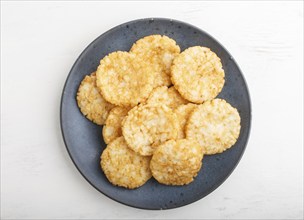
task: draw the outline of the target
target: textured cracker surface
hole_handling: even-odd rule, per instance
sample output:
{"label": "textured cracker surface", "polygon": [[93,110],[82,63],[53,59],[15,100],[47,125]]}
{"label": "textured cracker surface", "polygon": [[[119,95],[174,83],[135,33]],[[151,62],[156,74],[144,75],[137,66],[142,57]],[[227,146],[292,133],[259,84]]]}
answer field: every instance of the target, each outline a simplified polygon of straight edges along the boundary
{"label": "textured cracker surface", "polygon": [[166,105],[171,108],[174,109],[183,104],[189,103],[188,102],[188,101],[181,97],[181,96],[175,88],[173,87],[168,88],[167,86],[161,86],[153,89],[147,101],[148,104],[162,104]]}
{"label": "textured cracker surface", "polygon": [[214,100],[205,102],[197,107],[192,113],[189,118],[188,122],[186,126],[186,138],[197,140],[204,149],[206,154],[213,154],[220,153],[224,151],[234,145],[240,133],[240,117],[238,112],[236,108],[234,108],[228,103],[224,100],[220,99],[214,99]]}
{"label": "textured cracker surface", "polygon": [[122,132],[125,139],[129,147],[136,152],[142,155],[147,156],[152,155],[157,146],[162,143],[170,139],[176,139],[178,131],[178,124],[176,116],[170,108],[165,105],[140,105],[133,108],[124,119],[122,123]]}
{"label": "textured cracker surface", "polygon": [[179,140],[180,139],[184,139],[186,137],[185,132],[185,127],[187,122],[190,115],[197,106],[198,105],[191,103],[187,103],[189,104],[181,105],[174,110],[174,111],[176,114],[180,128],[178,135]]}
{"label": "textured cracker surface", "polygon": [[94,71],[91,75],[87,76],[85,76],[80,85],[78,89],[77,95],[76,99],[79,107],[82,113],[90,120],[95,123],[99,125],[103,125],[110,111],[110,110],[115,106],[110,103],[109,103],[104,99],[100,93],[98,88],[96,86],[96,76]]}
{"label": "textured cracker surface", "polygon": [[103,138],[106,144],[107,144],[112,141],[118,137],[122,136],[121,125],[122,121],[127,114],[130,109],[130,108],[123,107],[117,106],[118,107],[114,107],[110,112],[106,120],[102,130]]}
{"label": "textured cracker surface", "polygon": [[164,143],[157,148],[154,153],[151,160],[150,166],[152,173],[153,177],[159,182],[168,185],[183,185],[188,184],[193,181],[202,166],[203,152],[201,148],[198,143],[192,140],[182,139],[176,141],[174,140],[170,140]]}
{"label": "textured cracker surface", "polygon": [[156,74],[155,82],[154,83],[154,87],[165,85],[167,86],[171,85],[170,74],[170,70],[173,59],[180,53],[180,49],[174,40],[166,36],[156,35],[150,35],[138,40],[132,47],[130,51],[131,53],[136,54],[136,56],[146,61],[151,65],[153,69]]}
{"label": "textured cracker surface", "polygon": [[192,102],[201,103],[207,100],[211,100],[217,96],[223,88],[224,84],[224,77],[225,75],[222,66],[220,58],[213,52],[208,48],[197,46],[188,48],[184,51],[174,59],[171,69],[171,73],[172,75],[171,80],[175,87],[184,98]]}
{"label": "textured cracker surface", "polygon": [[148,63],[143,61],[139,59],[133,54],[125,52],[117,51],[119,52],[114,52],[108,55],[101,60],[96,73],[97,77],[97,85],[100,89],[103,96],[107,101],[113,104],[120,106],[134,106],[143,101],[148,97],[153,88],[154,78],[155,80],[155,75],[151,68],[152,68]]}
{"label": "textured cracker surface", "polygon": [[139,187],[146,183],[151,177],[151,172],[149,166],[151,157],[145,157],[135,153],[135,152],[128,148],[126,143],[123,137],[119,137],[110,143],[107,147],[103,152],[101,156],[101,166],[107,178],[112,184],[120,186],[127,188],[132,189]]}

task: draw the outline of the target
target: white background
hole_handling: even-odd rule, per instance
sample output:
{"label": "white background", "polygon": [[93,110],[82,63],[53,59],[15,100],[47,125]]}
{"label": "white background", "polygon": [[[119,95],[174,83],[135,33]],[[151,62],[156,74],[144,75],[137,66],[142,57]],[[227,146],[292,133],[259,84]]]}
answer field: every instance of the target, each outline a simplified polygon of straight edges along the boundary
{"label": "white background", "polygon": [[[303,2],[209,2],[87,2],[58,2],[1,2],[1,218],[7,219],[100,218],[227,218],[231,219],[244,218],[284,219],[303,218],[303,39]],[[59,122],[59,108],[61,94],[66,77],[75,60],[84,48],[99,35],[118,24],[143,17],[166,17],[181,20],[192,24],[208,32],[223,44],[231,53],[242,69],[250,90],[253,111],[251,135],[246,151],[239,165],[226,182],[210,195],[190,205],[176,209],[164,211],[149,211],[136,209],[122,205],[104,196],[88,184],[75,168],[67,153],[62,139]]]}

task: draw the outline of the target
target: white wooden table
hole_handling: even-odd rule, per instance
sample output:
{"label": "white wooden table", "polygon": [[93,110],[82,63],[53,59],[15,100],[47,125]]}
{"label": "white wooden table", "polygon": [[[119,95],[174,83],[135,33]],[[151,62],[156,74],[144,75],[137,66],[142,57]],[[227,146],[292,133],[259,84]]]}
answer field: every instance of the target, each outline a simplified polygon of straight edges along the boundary
{"label": "white wooden table", "polygon": [[[219,2],[118,2],[1,2],[1,219],[69,219],[81,218],[85,219],[126,218],[170,218],[243,219],[254,218],[273,219],[282,218],[286,219],[303,218],[303,17],[303,1],[289,2]],[[239,165],[225,183],[211,194],[199,201],[181,208],[164,211],[149,211],[136,209],[122,205],[104,196],[91,187],[75,168],[67,153],[62,139],[59,122],[59,108],[61,94],[66,77],[74,61],[85,47],[98,36],[109,29],[124,22],[145,17],[166,17],[184,21],[199,27],[212,35],[228,49],[240,65],[249,86],[252,102],[253,111],[251,135],[246,151]]]}

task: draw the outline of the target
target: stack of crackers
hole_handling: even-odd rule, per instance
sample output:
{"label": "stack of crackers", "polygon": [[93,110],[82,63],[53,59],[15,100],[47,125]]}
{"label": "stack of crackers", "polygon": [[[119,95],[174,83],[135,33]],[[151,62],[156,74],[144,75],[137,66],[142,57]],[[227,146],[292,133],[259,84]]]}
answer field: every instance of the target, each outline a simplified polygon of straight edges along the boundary
{"label": "stack of crackers", "polygon": [[223,88],[225,75],[220,58],[208,48],[199,46],[190,47],[182,52],[174,40],[166,36],[152,35],[138,40],[128,52],[119,51],[111,53],[102,59],[96,71],[84,78],[79,87],[77,95],[78,106],[83,114],[90,120],[99,125],[103,125],[102,135],[107,146],[101,156],[101,167],[107,178],[112,184],[131,189],[139,187],[146,183],[152,176],[160,183],[168,185],[183,185],[191,183],[197,175],[202,166],[203,156],[221,153],[234,145],[238,138],[240,131],[240,117],[238,111],[223,99],[216,98]]}

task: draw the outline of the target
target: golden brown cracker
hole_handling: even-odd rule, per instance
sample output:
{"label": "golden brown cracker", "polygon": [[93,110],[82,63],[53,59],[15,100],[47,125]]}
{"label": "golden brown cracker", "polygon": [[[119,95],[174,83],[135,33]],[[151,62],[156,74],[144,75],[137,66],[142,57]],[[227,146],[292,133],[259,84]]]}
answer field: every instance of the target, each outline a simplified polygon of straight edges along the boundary
{"label": "golden brown cracker", "polygon": [[186,127],[186,137],[189,139],[193,139],[197,141],[204,149],[206,154],[213,154],[220,153],[233,146],[237,140],[240,133],[240,117],[237,109],[232,107],[229,103],[222,99],[216,99],[209,101],[205,102],[197,107],[192,113],[189,118]]}
{"label": "golden brown cracker", "polygon": [[180,129],[178,134],[178,138],[180,139],[184,139],[186,137],[185,132],[185,127],[187,122],[190,115],[197,106],[198,105],[191,103],[187,103],[189,104],[181,105],[174,110],[175,114],[176,113]]}
{"label": "golden brown cracker", "polygon": [[213,52],[209,48],[197,46],[186,49],[174,59],[171,69],[171,79],[174,86],[184,98],[192,102],[201,103],[207,100],[211,100],[217,96],[223,88],[224,84],[224,77],[225,75],[222,66],[220,58]]}
{"label": "golden brown cracker", "polygon": [[106,144],[107,144],[112,141],[118,137],[122,136],[121,125],[122,121],[127,114],[130,109],[129,108],[117,106],[118,107],[114,107],[110,112],[107,119],[106,119],[104,127],[103,125],[102,135],[103,133],[103,138]]}
{"label": "golden brown cracker", "polygon": [[143,101],[148,97],[153,88],[153,86],[155,75],[150,65],[140,59],[135,59],[136,55],[125,52],[117,51],[119,52],[114,52],[105,57],[101,60],[97,70],[97,86],[99,87],[104,98],[109,102],[116,105],[126,107],[134,106]]}
{"label": "golden brown cracker", "polygon": [[105,174],[107,178],[112,184],[120,186],[131,189],[137,188],[141,186],[147,182],[151,177],[151,172],[149,166],[151,158],[142,156],[129,149],[123,137],[119,137],[110,143],[107,147],[103,152],[101,156],[101,167]]}
{"label": "golden brown cracker", "polygon": [[157,146],[162,143],[168,140],[177,138],[178,126],[177,118],[175,114],[170,108],[165,105],[140,105],[130,110],[128,114],[125,118],[122,123],[122,132],[125,139],[129,147],[136,152],[144,156],[148,156],[152,155]]}
{"label": "golden brown cracker", "polygon": [[100,92],[96,85],[96,75],[94,71],[91,75],[87,76],[85,76],[80,85],[78,89],[77,95],[76,99],[79,107],[82,113],[90,120],[95,123],[99,125],[103,125],[110,111],[114,106],[114,105],[108,102],[104,99],[100,93]]}
{"label": "golden brown cracker", "polygon": [[183,185],[188,184],[193,181],[195,177],[199,171],[202,165],[203,153],[198,143],[192,140],[181,139],[179,140],[170,140],[160,145],[155,151],[153,155],[150,163],[150,167],[152,172],[153,177],[159,182],[163,184],[170,185]]}
{"label": "golden brown cracker", "polygon": [[168,88],[167,86],[161,86],[153,89],[147,101],[148,104],[162,104],[166,105],[171,108],[174,109],[183,104],[189,103],[188,102],[188,101],[181,97],[177,90],[173,87]]}
{"label": "golden brown cracker", "polygon": [[133,45],[130,51],[131,53],[136,54],[136,56],[148,62],[154,70],[155,73],[157,74],[155,79],[154,86],[155,87],[164,85],[167,86],[171,85],[170,74],[171,63],[176,56],[180,53],[180,49],[174,40],[166,36],[156,35],[151,35],[140,39]]}

